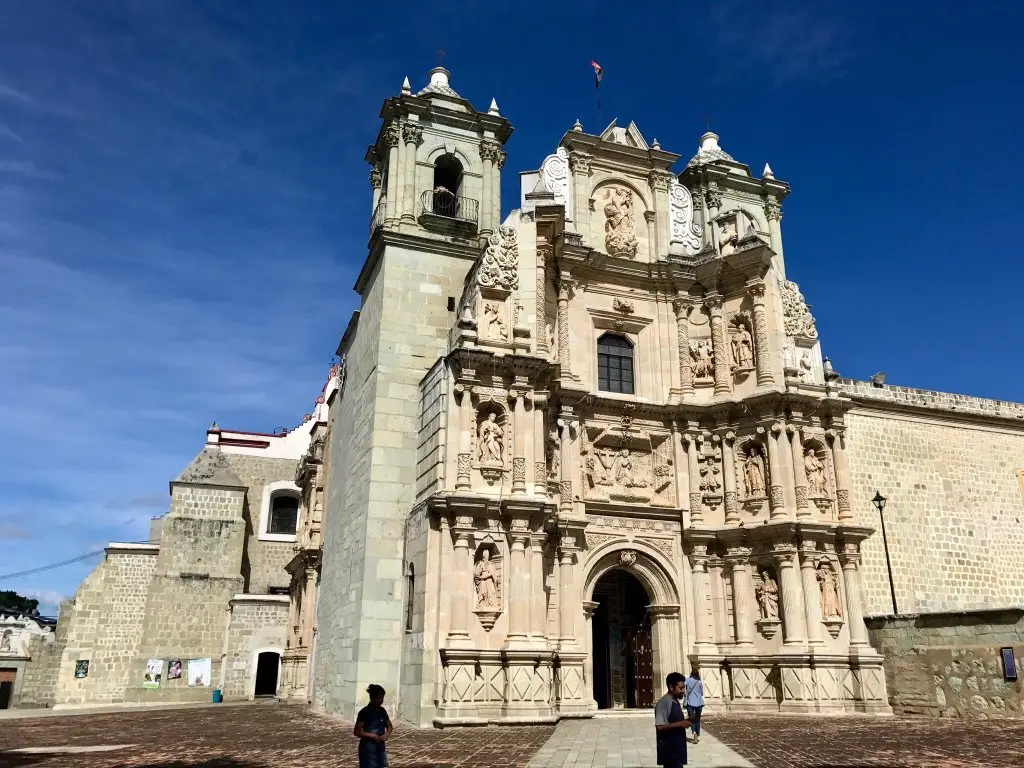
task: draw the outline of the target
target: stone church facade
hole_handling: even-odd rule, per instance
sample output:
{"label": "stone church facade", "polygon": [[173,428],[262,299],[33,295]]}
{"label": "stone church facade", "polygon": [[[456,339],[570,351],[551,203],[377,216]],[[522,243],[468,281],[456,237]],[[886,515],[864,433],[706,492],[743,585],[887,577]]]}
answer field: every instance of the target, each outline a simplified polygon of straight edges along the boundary
{"label": "stone church facade", "polygon": [[[170,485],[170,506],[145,543],[111,543],[102,562],[63,607],[51,642],[33,644],[6,672],[22,706],[75,706],[202,701],[219,687],[228,701],[276,694],[350,719],[364,703],[367,684],[384,684],[399,718],[421,726],[544,722],[592,715],[600,709],[651,706],[668,672],[701,669],[710,711],[920,713],[970,717],[1024,715],[1024,689],[1005,674],[1024,654],[1024,405],[841,379],[824,356],[811,308],[786,271],[780,221],[790,185],[733,159],[709,131],[689,160],[647,140],[635,125],[614,122],[595,135],[575,124],[533,171],[521,172],[518,206],[502,219],[501,177],[512,127],[494,102],[480,112],[452,88],[448,71],[438,67],[417,93],[408,83],[382,106],[380,132],[367,152],[372,198],[368,253],[355,285],[360,298],[316,407],[297,429],[269,436],[210,427],[203,450]],[[143,685],[148,660],[212,659],[209,687],[176,680]],[[889,570],[872,496],[885,494]]]}
{"label": "stone church facade", "polygon": [[[645,138],[633,123],[590,135],[577,122],[534,172],[521,173],[520,205],[501,221],[500,178],[511,128],[494,102],[482,113],[451,89],[448,72],[438,67],[418,94],[409,85],[383,105],[380,132],[367,154],[374,193],[368,257],[356,283],[362,301],[338,347],[345,367],[334,423],[311,700],[324,710],[352,717],[370,681],[389,687],[402,717],[420,725],[533,722],[592,715],[598,708],[649,706],[668,671],[701,668],[711,710],[890,713],[884,659],[871,643],[864,613],[887,614],[889,589],[871,498],[880,489],[899,503],[897,569],[915,589],[910,611],[972,609],[987,601],[1020,607],[1022,486],[1015,469],[1023,464],[1022,406],[840,380],[823,354],[813,316],[798,287],[786,274],[781,229],[782,205],[790,190],[767,166],[758,178],[707,133],[689,162]],[[943,571],[914,578],[924,552],[943,559]],[[1006,543],[988,551],[975,537],[998,533]],[[971,490],[972,473],[986,484]]]}

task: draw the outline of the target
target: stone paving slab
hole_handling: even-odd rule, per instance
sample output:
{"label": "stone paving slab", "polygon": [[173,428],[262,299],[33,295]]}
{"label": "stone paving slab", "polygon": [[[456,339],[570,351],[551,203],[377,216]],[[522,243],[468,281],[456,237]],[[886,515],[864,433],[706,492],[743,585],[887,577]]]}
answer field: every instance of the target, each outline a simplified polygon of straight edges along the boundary
{"label": "stone paving slab", "polygon": [[[642,716],[600,717],[589,720],[562,721],[557,727],[555,733],[530,761],[529,768],[582,768],[590,766],[594,768],[657,768],[653,711]],[[695,768],[752,768],[752,764],[708,733],[702,731],[700,743],[688,745],[688,766]]]}

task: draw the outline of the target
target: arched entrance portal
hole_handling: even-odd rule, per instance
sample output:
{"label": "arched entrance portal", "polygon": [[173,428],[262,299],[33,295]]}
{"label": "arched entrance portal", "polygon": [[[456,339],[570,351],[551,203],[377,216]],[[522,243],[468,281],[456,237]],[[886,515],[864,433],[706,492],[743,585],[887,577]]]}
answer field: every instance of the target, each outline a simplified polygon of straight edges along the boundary
{"label": "arched entrance portal", "polygon": [[258,654],[257,663],[254,696],[259,697],[272,697],[277,695],[279,670],[280,670],[281,655],[276,652],[262,652]]}
{"label": "arched entrance portal", "polygon": [[617,568],[603,574],[594,585],[592,600],[596,604],[591,622],[594,698],[599,709],[622,708],[651,708],[654,702],[652,625],[648,607],[653,601],[642,583],[628,571]]}

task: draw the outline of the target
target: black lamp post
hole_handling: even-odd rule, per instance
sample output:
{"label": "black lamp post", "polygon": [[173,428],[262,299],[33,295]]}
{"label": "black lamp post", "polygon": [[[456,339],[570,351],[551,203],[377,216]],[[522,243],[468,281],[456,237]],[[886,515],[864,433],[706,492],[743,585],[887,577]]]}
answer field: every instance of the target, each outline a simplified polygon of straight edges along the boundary
{"label": "black lamp post", "polygon": [[876,494],[872,500],[879,512],[881,523],[882,536],[890,589],[892,606],[894,616],[898,616],[898,612],[896,596],[893,579],[891,563],[887,539],[884,515],[884,510],[887,499],[876,490]]}

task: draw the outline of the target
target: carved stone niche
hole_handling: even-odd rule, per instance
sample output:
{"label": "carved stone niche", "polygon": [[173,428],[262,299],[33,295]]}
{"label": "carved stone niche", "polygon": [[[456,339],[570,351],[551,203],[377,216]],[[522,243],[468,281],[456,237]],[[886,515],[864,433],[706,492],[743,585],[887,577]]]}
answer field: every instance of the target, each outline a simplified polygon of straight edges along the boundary
{"label": "carved stone niche", "polygon": [[652,433],[643,429],[587,423],[583,431],[584,440],[581,449],[584,471],[585,500],[651,504],[661,506],[675,506],[673,458],[670,435]]}
{"label": "carved stone niche", "polygon": [[714,386],[714,372],[715,354],[711,337],[690,338],[689,344],[693,378],[694,387],[709,387]]}
{"label": "carved stone niche", "polygon": [[503,348],[512,348],[514,335],[513,302],[511,292],[498,288],[480,288],[479,293],[479,306],[477,314],[477,321],[478,343],[487,346],[495,346]]}
{"label": "carved stone niche", "polygon": [[501,551],[492,541],[486,541],[480,545],[475,553],[473,579],[474,611],[484,629],[489,632],[502,612],[503,600],[503,567]]}
{"label": "carved stone niche", "polygon": [[501,402],[484,394],[477,410],[474,452],[474,465],[480,472],[482,477],[491,485],[500,480],[509,467],[512,432],[511,421],[508,410]]}
{"label": "carved stone niche", "polygon": [[732,209],[718,215],[712,222],[713,241],[721,257],[729,256],[739,250],[741,241],[758,236],[757,224],[749,213],[741,209]]}
{"label": "carved stone niche", "polygon": [[834,510],[834,492],[832,479],[834,475],[831,469],[829,452],[821,438],[817,437],[810,437],[804,441],[802,458],[807,485],[808,498],[814,503],[822,514],[829,517],[833,516]]}
{"label": "carved stone niche", "polygon": [[746,311],[741,311],[733,314],[729,321],[729,343],[732,359],[730,368],[734,376],[741,379],[749,375],[755,368],[755,349],[752,323],[750,313]]}
{"label": "carved stone niche", "polygon": [[758,604],[759,618],[756,623],[759,630],[766,639],[770,639],[775,636],[781,625],[779,610],[780,602],[779,580],[772,566],[760,566],[753,575],[755,596]]}
{"label": "carved stone niche", "polygon": [[816,570],[816,574],[820,596],[820,609],[823,623],[832,638],[837,638],[844,623],[842,601],[840,594],[838,570],[833,562],[829,559],[822,559]]}
{"label": "carved stone niche", "polygon": [[736,457],[735,468],[738,475],[736,485],[742,492],[743,503],[748,512],[755,514],[763,511],[771,481],[765,446],[753,436],[736,445]]}
{"label": "carved stone niche", "polygon": [[720,442],[717,436],[712,436],[710,440],[702,436],[698,438],[699,447],[698,452],[699,489],[703,506],[710,512],[714,512],[723,502],[723,488],[722,467],[719,446]]}

